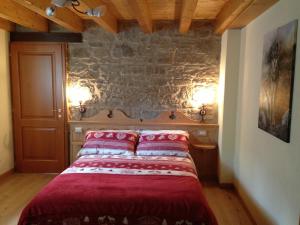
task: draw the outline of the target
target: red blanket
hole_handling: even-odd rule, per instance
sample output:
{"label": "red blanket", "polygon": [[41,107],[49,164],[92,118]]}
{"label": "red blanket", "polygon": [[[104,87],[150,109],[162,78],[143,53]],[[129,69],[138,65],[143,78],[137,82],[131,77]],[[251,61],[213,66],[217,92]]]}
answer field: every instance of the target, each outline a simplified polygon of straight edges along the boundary
{"label": "red blanket", "polygon": [[46,186],[27,206],[23,211],[19,221],[19,225],[217,225],[216,220],[203,195],[200,184],[196,176],[194,165],[190,159],[179,157],[144,156],[101,156],[83,156]]}

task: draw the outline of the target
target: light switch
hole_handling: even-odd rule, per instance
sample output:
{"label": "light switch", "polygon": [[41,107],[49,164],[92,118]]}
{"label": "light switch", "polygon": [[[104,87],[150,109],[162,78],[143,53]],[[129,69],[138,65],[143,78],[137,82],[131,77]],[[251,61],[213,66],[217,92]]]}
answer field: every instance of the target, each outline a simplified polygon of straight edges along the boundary
{"label": "light switch", "polygon": [[75,127],[75,133],[82,133],[83,131],[82,127]]}

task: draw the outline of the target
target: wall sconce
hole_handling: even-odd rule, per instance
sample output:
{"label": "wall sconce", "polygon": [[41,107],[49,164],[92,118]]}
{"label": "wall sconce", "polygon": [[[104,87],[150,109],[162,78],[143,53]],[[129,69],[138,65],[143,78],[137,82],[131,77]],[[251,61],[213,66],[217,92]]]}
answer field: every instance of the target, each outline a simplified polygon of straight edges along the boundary
{"label": "wall sconce", "polygon": [[192,96],[191,103],[194,108],[199,109],[200,109],[199,113],[201,117],[201,122],[204,122],[206,114],[207,114],[207,110],[206,106],[214,103],[215,101],[215,88],[211,87],[199,87],[193,90]]}
{"label": "wall sconce", "polygon": [[79,84],[74,84],[76,85],[69,85],[67,88],[67,98],[70,105],[70,106],[78,108],[79,111],[82,119],[84,113],[87,111],[87,106],[86,108],[85,102],[93,98],[92,97],[92,96],[89,88],[87,87],[80,86]]}

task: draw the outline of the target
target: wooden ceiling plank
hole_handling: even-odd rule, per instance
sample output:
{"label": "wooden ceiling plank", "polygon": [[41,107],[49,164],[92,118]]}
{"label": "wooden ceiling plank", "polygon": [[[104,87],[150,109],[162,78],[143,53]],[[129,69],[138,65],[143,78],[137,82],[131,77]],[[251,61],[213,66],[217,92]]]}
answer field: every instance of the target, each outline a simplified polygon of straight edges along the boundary
{"label": "wooden ceiling plank", "polygon": [[198,0],[183,0],[181,13],[179,29],[180,33],[186,33],[189,29],[192,22],[193,17],[198,3]]}
{"label": "wooden ceiling plank", "polygon": [[227,1],[227,0],[209,1],[207,1],[199,0],[195,11],[193,19],[195,20],[206,19],[208,20],[215,19]]}
{"label": "wooden ceiling plank", "polygon": [[165,1],[157,0],[147,0],[147,1],[149,8],[151,14],[152,20],[176,20],[180,18],[181,11],[182,7],[182,1],[180,0],[169,0]]}
{"label": "wooden ceiling plank", "polygon": [[239,17],[243,11],[244,11],[255,1],[253,0],[229,0],[224,6],[218,15],[215,22],[215,33],[220,34],[221,34],[227,29],[228,29],[235,19]]}
{"label": "wooden ceiling plank", "polygon": [[48,30],[48,23],[47,19],[46,19],[26,8],[10,0],[1,0],[0,3],[0,17],[15,23],[31,29],[34,30],[38,31],[47,32]]}
{"label": "wooden ceiling plank", "polygon": [[124,19],[121,13],[117,8],[115,4],[114,4],[112,0],[102,0],[104,4],[108,7],[109,11],[119,20],[120,19]]}
{"label": "wooden ceiling plank", "polygon": [[109,1],[115,7],[116,11],[118,11],[120,15],[119,15],[118,19],[123,20],[133,20],[135,19],[133,15],[132,14],[130,7],[127,1],[125,0],[104,0],[105,2]]}
{"label": "wooden ceiling plank", "polygon": [[244,27],[261,14],[273,5],[279,1],[280,0],[255,0],[252,4],[237,17],[229,27],[231,29],[235,29]]}
{"label": "wooden ceiling plank", "polygon": [[74,32],[83,32],[84,28],[83,22],[81,18],[67,8],[56,8],[56,10],[55,15],[51,16],[47,16],[45,12],[45,9],[50,6],[51,6],[51,0],[14,0],[14,1],[32,11],[56,23],[65,28]]}
{"label": "wooden ceiling plank", "polygon": [[140,26],[145,33],[151,33],[153,25],[151,16],[147,1],[145,0],[128,0],[128,2],[131,8],[132,12],[136,15],[136,19],[137,19]]}
{"label": "wooden ceiling plank", "polygon": [[11,32],[15,30],[15,24],[7,20],[3,19],[0,18],[0,29],[3,29],[9,32]]}
{"label": "wooden ceiling plank", "polygon": [[[88,19],[90,19],[97,23],[99,25],[106,30],[113,33],[117,33],[118,31],[118,26],[116,17],[107,9],[103,16],[99,17],[88,17]],[[82,11],[84,11],[90,8],[95,8],[99,6],[106,6],[104,2],[101,0],[80,0],[80,4],[81,2],[79,9]],[[85,15],[84,18],[87,18]]]}

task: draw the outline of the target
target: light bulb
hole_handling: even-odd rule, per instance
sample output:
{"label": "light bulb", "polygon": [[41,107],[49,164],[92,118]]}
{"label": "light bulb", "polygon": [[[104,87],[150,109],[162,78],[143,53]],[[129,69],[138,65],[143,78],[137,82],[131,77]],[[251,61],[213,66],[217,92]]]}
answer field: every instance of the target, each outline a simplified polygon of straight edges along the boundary
{"label": "light bulb", "polygon": [[78,84],[74,84],[76,85],[71,85],[67,87],[67,97],[69,101],[72,106],[80,106],[78,105],[83,104],[87,101],[92,99],[92,95],[89,88],[87,87],[81,86]]}
{"label": "light bulb", "polygon": [[45,11],[47,16],[54,16],[55,14],[56,7],[54,6],[49,6],[51,7],[47,7]]}
{"label": "light bulb", "polygon": [[72,4],[72,0],[52,0],[52,2],[51,3],[56,6],[59,7],[65,7],[67,5],[71,5]]}
{"label": "light bulb", "polygon": [[206,105],[213,104],[215,101],[215,89],[212,87],[199,87],[195,89],[194,88],[192,95],[191,103],[194,108],[198,108],[202,106],[202,105]]}
{"label": "light bulb", "polygon": [[104,15],[106,10],[106,7],[102,6],[99,6],[99,7],[92,9],[88,9],[86,12],[87,15],[89,16],[96,17],[100,17]]}

